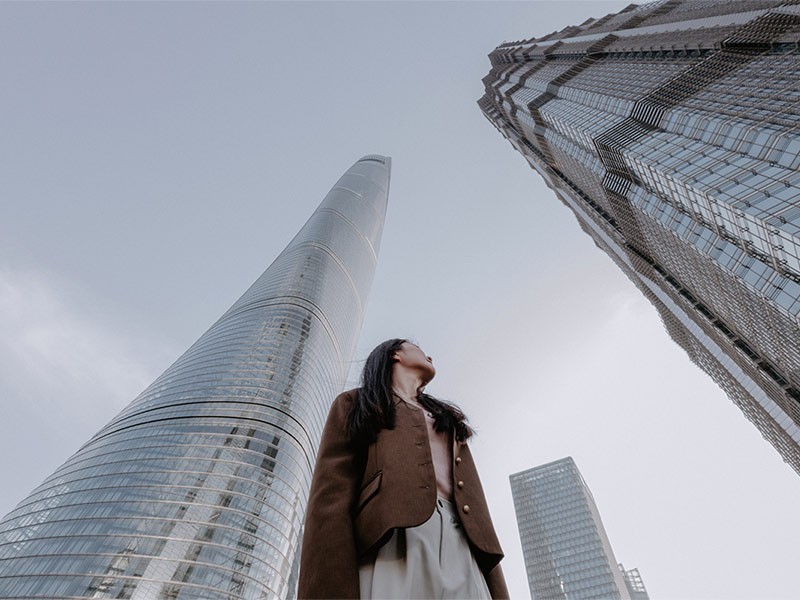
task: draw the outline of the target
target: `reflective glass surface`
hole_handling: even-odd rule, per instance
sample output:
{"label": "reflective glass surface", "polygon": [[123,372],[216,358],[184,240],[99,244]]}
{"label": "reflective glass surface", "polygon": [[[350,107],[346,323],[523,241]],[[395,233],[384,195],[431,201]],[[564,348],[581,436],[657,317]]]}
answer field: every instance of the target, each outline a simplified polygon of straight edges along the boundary
{"label": "reflective glass surface", "polygon": [[583,228],[656,306],[668,331],[696,363],[715,379],[793,468],[800,473],[800,450],[794,432],[800,424],[800,131],[800,50],[800,11],[777,0],[674,0],[646,4],[538,38],[502,44],[491,53],[492,69],[484,79],[485,93],[478,103],[484,114],[575,213]]}
{"label": "reflective glass surface", "polygon": [[175,599],[288,598],[294,594],[299,543],[313,465],[321,432],[330,403],[344,385],[376,263],[388,195],[391,159],[370,155],[357,162],[340,179],[286,249],[229,310],[163,374],[0,522],[0,598],[64,597]]}
{"label": "reflective glass surface", "polygon": [[580,600],[585,599],[630,600],[630,595],[623,574],[618,567],[592,496],[572,458],[569,457],[510,476],[512,493],[531,595],[534,600]]}

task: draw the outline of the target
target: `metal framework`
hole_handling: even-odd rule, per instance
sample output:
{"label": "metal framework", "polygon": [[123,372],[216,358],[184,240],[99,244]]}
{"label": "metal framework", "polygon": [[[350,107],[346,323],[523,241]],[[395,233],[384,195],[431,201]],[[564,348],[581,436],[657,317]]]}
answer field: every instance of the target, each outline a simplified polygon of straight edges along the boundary
{"label": "metal framework", "polygon": [[800,5],[792,0],[661,0],[613,14],[537,38],[502,44],[489,55],[492,65],[479,106],[487,118],[517,149],[575,215],[583,228],[657,308],[669,334],[726,392],[787,462],[800,473],[800,170]]}

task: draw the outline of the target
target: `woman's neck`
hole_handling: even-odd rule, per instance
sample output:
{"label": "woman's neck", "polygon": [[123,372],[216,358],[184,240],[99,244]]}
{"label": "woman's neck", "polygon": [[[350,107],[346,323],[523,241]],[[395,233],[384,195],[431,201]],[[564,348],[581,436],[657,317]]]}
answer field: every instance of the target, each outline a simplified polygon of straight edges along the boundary
{"label": "woman's neck", "polygon": [[394,393],[401,397],[402,399],[418,405],[417,397],[424,385],[421,379],[412,375],[413,374],[395,372],[393,375],[392,386]]}

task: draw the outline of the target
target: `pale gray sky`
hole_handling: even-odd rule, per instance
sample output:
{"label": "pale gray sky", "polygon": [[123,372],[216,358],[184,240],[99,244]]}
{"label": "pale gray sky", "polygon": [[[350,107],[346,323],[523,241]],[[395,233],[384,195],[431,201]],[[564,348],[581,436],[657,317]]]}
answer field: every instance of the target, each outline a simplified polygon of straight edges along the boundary
{"label": "pale gray sky", "polygon": [[593,2],[433,3],[0,3],[1,126],[0,229],[0,422],[0,513],[4,514],[135,396],[213,323],[279,253],[346,168],[367,153],[393,156],[392,188],[382,251],[356,359],[387,337],[414,337],[434,358],[440,373],[429,391],[460,404],[479,431],[473,447],[507,559],[504,564],[513,598],[529,597],[507,475],[571,454],[594,493],[618,561],[639,568],[653,599],[765,599],[797,597],[794,554],[800,517],[800,480],[722,392],[670,341],[651,306],[588,237],[524,161],[484,118],[476,105],[489,64],[486,55],[500,42],[539,35],[623,8],[627,2]]}

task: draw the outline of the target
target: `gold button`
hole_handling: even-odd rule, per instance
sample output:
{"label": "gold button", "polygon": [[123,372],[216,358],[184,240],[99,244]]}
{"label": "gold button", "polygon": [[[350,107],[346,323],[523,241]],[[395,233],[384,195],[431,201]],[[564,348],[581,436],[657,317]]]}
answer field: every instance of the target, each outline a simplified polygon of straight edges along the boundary
{"label": "gold button", "polygon": [[464,486],[464,482],[462,481],[458,481],[457,483],[457,487],[460,489],[462,489]]}
{"label": "gold button", "polygon": [[469,505],[464,505],[463,507],[463,511],[466,515],[467,514],[470,512],[470,508]]}
{"label": "gold button", "polygon": [[462,461],[461,457],[456,457],[455,462],[456,464],[460,464]]}

